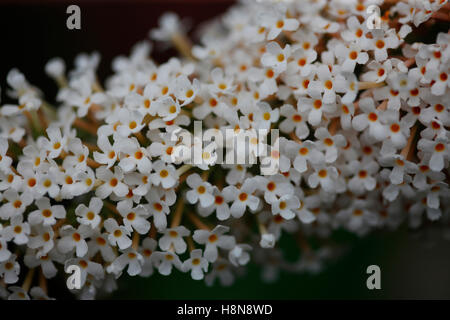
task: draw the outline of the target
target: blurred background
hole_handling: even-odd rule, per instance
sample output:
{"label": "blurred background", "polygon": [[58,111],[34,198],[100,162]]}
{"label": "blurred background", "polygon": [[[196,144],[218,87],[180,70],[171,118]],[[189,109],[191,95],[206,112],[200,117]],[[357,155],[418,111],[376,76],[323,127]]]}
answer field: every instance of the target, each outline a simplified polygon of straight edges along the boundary
{"label": "blurred background", "polygon": [[[135,299],[328,299],[450,299],[450,242],[443,238],[444,230],[432,224],[425,229],[420,231],[400,230],[394,233],[385,232],[375,233],[365,238],[345,237],[348,251],[338,259],[327,264],[322,272],[316,275],[306,274],[298,275],[281,272],[279,280],[272,284],[265,284],[261,278],[261,268],[250,264],[246,274],[239,276],[232,287],[224,288],[217,284],[208,288],[204,283],[191,280],[189,275],[176,272],[167,278],[158,274],[147,279],[124,276],[120,279],[119,290],[106,298]],[[45,1],[1,0],[0,5],[0,37],[1,41],[0,84],[2,91],[2,101],[5,101],[6,75],[11,68],[15,67],[24,72],[29,81],[42,89],[48,100],[53,100],[57,90],[52,81],[44,75],[44,66],[48,59],[57,56],[64,58],[70,69],[74,57],[81,52],[99,51],[102,56],[99,72],[100,78],[104,79],[111,71],[110,66],[112,58],[120,54],[127,54],[136,42],[148,38],[148,31],[157,25],[158,17],[166,11],[176,12],[182,17],[189,18],[193,28],[225,11],[234,2],[227,0],[191,0],[115,1],[108,0],[96,1]],[[78,4],[81,9],[81,30],[67,30],[66,25],[66,7],[71,4]],[[366,268],[374,263],[381,268],[381,290],[368,290],[366,286]],[[55,279],[49,282],[49,296],[70,299],[62,279]],[[175,53],[169,50],[161,51],[154,47],[152,56],[160,63]],[[287,245],[286,250],[294,252],[292,256],[295,260],[296,250]]]}

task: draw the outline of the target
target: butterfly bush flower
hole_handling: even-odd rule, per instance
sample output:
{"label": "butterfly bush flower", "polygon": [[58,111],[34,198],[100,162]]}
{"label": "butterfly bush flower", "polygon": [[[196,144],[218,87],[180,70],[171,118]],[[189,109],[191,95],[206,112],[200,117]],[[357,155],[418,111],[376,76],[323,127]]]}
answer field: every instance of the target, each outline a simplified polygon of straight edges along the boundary
{"label": "butterfly bush flower", "polygon": [[13,284],[17,282],[19,278],[18,277],[18,276],[20,272],[20,266],[18,262],[16,260],[17,256],[14,254],[9,257],[9,259],[5,261],[0,264],[0,273],[4,280],[6,284]]}
{"label": "butterfly bush flower", "polygon": [[159,252],[159,251],[153,253],[153,260],[155,265],[160,273],[161,274],[167,276],[171,274],[173,267],[174,267],[180,270],[182,269],[183,265],[180,259],[176,254],[169,251],[165,252]]}
{"label": "butterfly bush flower", "polygon": [[230,206],[230,210],[232,215],[237,218],[241,217],[244,213],[248,205],[251,210],[256,210],[261,199],[251,194],[255,191],[256,187],[256,180],[246,180],[243,185],[239,189],[234,186],[228,186],[223,190],[225,197],[226,201],[233,201],[232,205]]}
{"label": "butterfly bush flower", "polygon": [[[1,88],[9,100],[0,102],[0,297],[7,299],[50,299],[46,279],[59,279],[71,265],[80,267],[82,289],[70,291],[80,299],[91,299],[117,289],[121,275],[149,277],[157,273],[168,276],[176,269],[195,280],[231,285],[249,264],[262,266],[264,280],[275,281],[281,269],[299,273],[320,271],[331,257],[343,251],[335,231],[364,236],[378,229],[393,231],[404,226],[424,231],[428,220],[448,231],[449,188],[450,36],[440,22],[448,13],[448,1],[324,1],[306,0],[302,1],[241,1],[197,34],[199,42],[194,44],[187,38],[187,24],[173,12],[160,16],[158,28],[149,31],[151,41],[142,41],[133,47],[129,56],[117,56],[112,63],[113,73],[101,84],[97,72],[101,57],[98,52],[78,54],[70,71],[62,58],[53,58],[43,67],[59,88],[55,98],[43,94],[19,69],[11,69],[6,75],[6,88]],[[366,8],[373,3],[382,8],[381,28],[368,29]],[[298,244],[302,257],[295,263],[285,258],[284,234]],[[158,64],[152,53],[172,45],[180,53]]]}
{"label": "butterfly bush flower", "polygon": [[108,234],[108,239],[111,245],[115,245],[117,244],[120,249],[126,249],[130,247],[132,243],[130,239],[129,238],[130,233],[127,228],[123,226],[119,226],[117,222],[114,219],[110,218],[104,222],[106,231],[110,234]]}
{"label": "butterfly bush flower", "polygon": [[207,272],[208,268],[208,261],[203,257],[202,256],[202,250],[200,249],[194,249],[196,250],[192,250],[190,254],[190,258],[186,260],[183,264],[182,269],[186,272],[190,271],[191,273],[191,277],[195,280],[202,280],[204,277],[204,273]]}
{"label": "butterfly bush flower", "polygon": [[150,228],[150,223],[147,219],[149,214],[143,205],[139,205],[133,208],[133,202],[129,200],[122,200],[117,205],[117,210],[123,218],[123,223],[126,228],[130,233],[134,230],[140,234],[144,234],[148,232]]}
{"label": "butterfly bush flower", "polygon": [[136,252],[131,248],[127,248],[129,249],[124,250],[122,254],[116,259],[112,263],[107,269],[108,272],[116,274],[120,274],[128,265],[127,272],[130,276],[134,276],[139,274],[142,270],[143,259],[142,255]]}
{"label": "butterfly bush flower", "polygon": [[58,221],[55,219],[63,219],[66,215],[66,211],[62,205],[56,205],[52,206],[49,198],[43,197],[35,202],[35,203],[39,210],[34,211],[29,214],[28,219],[29,223],[33,225],[39,225],[41,224],[45,226],[49,226],[53,225]]}
{"label": "butterfly bush flower", "polygon": [[196,230],[193,235],[193,239],[200,244],[204,244],[205,246],[204,256],[209,262],[213,262],[217,260],[218,256],[218,248],[221,248],[230,250],[235,244],[235,240],[233,236],[225,235],[223,234],[229,231],[229,228],[221,225],[219,225],[211,231],[203,230]]}
{"label": "butterfly bush flower", "polygon": [[198,200],[202,207],[207,207],[213,204],[214,198],[212,194],[213,188],[209,183],[202,180],[198,174],[191,174],[187,179],[187,184],[193,189],[187,192],[187,199],[191,204],[195,204]]}
{"label": "butterfly bush flower", "polygon": [[85,239],[91,231],[89,228],[86,228],[81,224],[78,229],[74,229],[73,227],[69,226],[65,226],[61,231],[61,238],[58,243],[58,248],[60,252],[65,253],[69,252],[74,249],[76,250],[76,257],[83,257],[87,253],[88,249],[87,243],[86,243]]}
{"label": "butterfly bush flower", "polygon": [[182,225],[177,227],[165,229],[164,236],[162,236],[159,241],[159,245],[161,249],[167,251],[172,248],[177,254],[181,254],[185,252],[187,247],[186,243],[182,238],[190,235],[190,231]]}
{"label": "butterfly bush flower", "polygon": [[78,216],[77,220],[80,224],[89,225],[94,229],[98,226],[101,221],[101,217],[99,215],[100,211],[103,206],[103,202],[100,198],[92,197],[89,203],[89,207],[87,207],[83,204],[78,205],[74,212]]}

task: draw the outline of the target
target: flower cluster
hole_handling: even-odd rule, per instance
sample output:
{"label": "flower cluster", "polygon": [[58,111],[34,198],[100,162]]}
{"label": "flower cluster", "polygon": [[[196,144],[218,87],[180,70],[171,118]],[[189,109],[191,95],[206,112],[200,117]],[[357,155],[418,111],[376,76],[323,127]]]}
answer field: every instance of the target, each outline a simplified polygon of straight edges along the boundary
{"label": "flower cluster", "polygon": [[[129,57],[119,56],[112,63],[114,73],[102,87],[96,75],[100,54],[81,54],[76,58],[74,71],[66,72],[64,62],[59,57],[49,61],[44,70],[60,86],[54,105],[45,100],[42,92],[28,82],[21,72],[13,68],[7,76],[9,100],[0,109],[0,297],[11,299],[48,299],[46,280],[56,277],[73,264],[81,269],[81,289],[72,291],[82,299],[94,298],[98,293],[116,290],[116,281],[124,272],[131,276],[170,275],[175,269],[190,274],[193,279],[229,285],[251,259],[262,266],[265,280],[275,280],[279,270],[316,272],[335,251],[327,239],[335,230],[343,229],[361,236],[380,228],[395,229],[404,223],[414,228],[449,215],[450,201],[448,185],[450,105],[450,41],[447,0],[398,1],[360,0],[246,1],[234,5],[224,16],[202,28],[199,45],[191,45],[176,14],[163,15],[158,28],[149,33],[154,42],[174,45],[183,56],[158,65],[150,56],[152,44],[145,41],[136,45]],[[225,146],[219,141],[209,144],[199,164],[172,155],[176,147],[190,148],[204,141],[173,139],[174,131],[193,135],[192,120],[202,120],[205,128],[219,130],[233,129],[238,140],[241,129],[279,129],[282,135],[276,140],[252,138],[251,143],[269,151],[275,142],[280,149],[261,158],[259,164],[216,164],[215,152]],[[286,261],[278,241],[283,234],[291,234],[302,251],[298,261]],[[375,4],[381,8],[381,26],[377,29],[367,28],[367,6]],[[427,35],[427,45],[408,35],[421,28],[431,29],[432,24],[448,30]],[[278,165],[275,175],[262,175],[259,165],[276,157]],[[319,249],[310,247],[311,236],[324,243]]]}

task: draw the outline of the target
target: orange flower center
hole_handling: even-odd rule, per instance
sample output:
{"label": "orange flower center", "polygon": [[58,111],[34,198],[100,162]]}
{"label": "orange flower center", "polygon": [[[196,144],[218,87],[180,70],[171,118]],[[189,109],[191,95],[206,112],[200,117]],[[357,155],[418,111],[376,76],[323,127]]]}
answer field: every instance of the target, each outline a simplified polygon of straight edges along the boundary
{"label": "orange flower center", "polygon": [[327,177],[327,170],[323,169],[321,169],[318,174],[320,178],[324,178]]}
{"label": "orange flower center", "polygon": [[240,201],[246,201],[248,197],[247,193],[241,193],[239,196]]}

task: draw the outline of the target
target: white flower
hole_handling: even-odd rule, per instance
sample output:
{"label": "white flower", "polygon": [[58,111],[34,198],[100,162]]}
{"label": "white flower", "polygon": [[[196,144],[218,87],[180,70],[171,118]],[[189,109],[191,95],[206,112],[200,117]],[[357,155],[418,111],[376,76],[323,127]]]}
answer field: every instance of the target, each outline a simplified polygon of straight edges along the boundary
{"label": "white flower", "polygon": [[83,186],[77,178],[78,171],[74,168],[70,168],[64,171],[65,172],[60,171],[57,177],[57,182],[61,185],[61,189],[60,194],[62,199],[71,199],[78,194],[82,193],[83,189]]}
{"label": "white flower", "polygon": [[331,166],[328,167],[323,165],[321,165],[314,168],[315,172],[310,175],[308,179],[308,183],[310,187],[315,188],[319,185],[327,192],[335,192],[336,185],[336,181],[339,174],[338,173],[335,167]]}
{"label": "white flower", "polygon": [[256,181],[249,179],[248,178],[239,189],[234,186],[228,186],[223,189],[223,193],[227,202],[233,201],[230,210],[231,214],[236,218],[240,218],[244,213],[248,205],[251,210],[256,210],[260,202],[259,198],[251,194],[257,189]]}
{"label": "white flower", "polygon": [[207,272],[208,268],[208,261],[203,257],[202,256],[202,250],[200,249],[195,249],[190,252],[190,258],[183,262],[182,269],[185,272],[190,271],[191,273],[191,277],[195,280],[202,280],[204,277],[204,273]]}
{"label": "white flower", "polygon": [[309,115],[305,112],[298,112],[293,106],[289,104],[284,104],[280,109],[280,114],[286,118],[281,122],[280,126],[280,130],[283,132],[288,133],[292,132],[295,127],[295,135],[301,139],[305,139],[309,134],[309,129],[306,123],[307,115]]}
{"label": "white flower", "polygon": [[346,140],[343,135],[339,134],[332,136],[326,128],[318,128],[315,133],[315,137],[320,140],[316,144],[319,150],[325,151],[325,160],[327,163],[331,163],[335,162],[338,156],[339,150],[347,144]]}
{"label": "white flower", "polygon": [[272,109],[268,103],[262,102],[258,102],[257,105],[257,111],[255,119],[256,124],[255,127],[259,129],[264,129],[269,130],[271,125],[271,123],[277,122],[279,118],[279,110],[277,109]]}
{"label": "white flower", "polygon": [[216,68],[211,71],[211,79],[213,82],[213,84],[208,85],[208,87],[211,93],[215,95],[218,95],[219,93],[224,94],[230,94],[234,88],[233,83],[233,79],[234,78],[225,76],[223,70],[219,68]]}
{"label": "white flower", "polygon": [[440,172],[432,171],[428,165],[428,160],[424,159],[423,162],[422,162],[418,164],[418,169],[419,169],[415,174],[413,181],[413,184],[417,189],[422,190],[426,189],[429,186],[428,182],[429,180],[434,181],[440,181],[444,180],[445,176],[444,173]]}
{"label": "white flower", "polygon": [[118,111],[118,116],[120,120],[120,124],[117,127],[117,131],[120,136],[125,138],[132,134],[136,133],[141,131],[144,126],[142,122],[144,115],[139,112],[134,110],[131,112],[124,108]]}
{"label": "white flower", "polygon": [[159,116],[165,121],[170,121],[176,118],[180,112],[181,108],[177,100],[176,102],[172,97],[166,97],[161,99],[154,102],[153,105],[156,109]]}
{"label": "white flower", "polygon": [[38,258],[35,250],[29,250],[24,257],[24,262],[27,267],[32,268],[40,267],[45,278],[50,279],[56,276],[58,271],[55,265],[54,261],[60,261],[62,254],[55,249],[53,249],[46,255],[42,256]]}
{"label": "white flower", "polygon": [[64,76],[65,70],[65,63],[63,59],[58,57],[56,57],[51,59],[47,62],[45,66],[45,70],[46,74],[55,79],[60,79]]}
{"label": "white flower", "polygon": [[238,183],[242,183],[245,177],[246,173],[246,166],[238,164],[239,165],[232,166],[230,171],[228,171],[228,172],[225,179],[226,183],[230,185],[235,185]]}
{"label": "white flower", "polygon": [[361,109],[365,112],[354,117],[352,123],[354,129],[358,131],[362,131],[368,128],[369,135],[379,141],[383,140],[387,137],[387,133],[386,126],[382,124],[380,120],[381,112],[375,108],[373,99],[369,98],[365,98],[360,100],[359,105]]}
{"label": "white flower", "polygon": [[79,217],[77,217],[77,221],[81,224],[87,225],[94,229],[99,225],[101,221],[100,212],[103,206],[103,202],[100,198],[92,197],[89,203],[89,207],[87,207],[83,204],[78,205],[75,210],[75,214]]}
{"label": "white flower", "polygon": [[356,64],[364,64],[368,61],[369,57],[367,53],[362,51],[361,47],[354,44],[352,44],[347,47],[342,44],[336,45],[336,56],[344,61],[341,68],[342,72],[346,72],[353,73],[356,66]]}
{"label": "white flower", "polygon": [[68,146],[68,151],[72,152],[73,155],[70,155],[65,158],[62,166],[66,168],[73,167],[78,170],[82,171],[86,169],[88,156],[89,156],[89,149],[84,145],[80,139],[76,138],[69,141]]}
{"label": "white flower", "polygon": [[[377,230],[395,230],[405,225],[415,229],[428,221],[446,226],[448,218],[450,191],[448,186],[450,107],[450,34],[429,28],[444,17],[446,1],[417,0],[395,3],[379,0],[313,0],[305,1],[241,1],[217,21],[200,29],[198,46],[190,44],[186,27],[173,12],[161,17],[158,28],[150,31],[150,37],[174,46],[183,57],[172,57],[159,64],[151,57],[152,45],[148,40],[135,45],[130,55],[113,59],[113,74],[102,84],[97,73],[101,54],[78,54],[70,71],[59,57],[45,64],[45,71],[59,86],[54,104],[41,99],[48,95],[28,82],[22,73],[15,68],[6,75],[8,101],[0,106],[0,279],[6,285],[20,282],[23,287],[0,286],[1,299],[49,299],[44,286],[29,286],[30,276],[18,274],[23,267],[40,270],[46,279],[56,278],[71,265],[80,266],[83,289],[71,291],[83,300],[116,290],[121,275],[149,277],[157,268],[160,274],[170,275],[174,267],[211,286],[218,277],[222,285],[230,285],[252,259],[263,267],[263,279],[275,281],[280,270],[317,273],[339,250],[337,246],[315,248],[331,239],[339,229],[361,236]],[[294,264],[283,258],[284,234],[297,241],[303,255]],[[381,27],[368,30],[366,9],[373,3],[382,9]],[[201,119],[208,133],[199,133],[192,120]],[[413,29],[428,20],[415,35],[410,37]],[[226,226],[217,223],[227,220]]]}
{"label": "white flower", "polygon": [[293,167],[300,173],[304,173],[308,168],[308,163],[316,165],[320,163],[324,163],[325,159],[323,154],[319,151],[318,151],[316,146],[314,142],[307,140],[299,144],[294,142],[290,142],[287,146],[287,151],[294,160],[293,163]]}
{"label": "white flower", "polygon": [[60,128],[55,126],[50,126],[46,131],[49,138],[50,139],[43,138],[43,146],[49,153],[48,152],[48,157],[52,159],[57,157],[61,154],[62,150],[66,148],[68,139],[66,135],[61,134],[61,130]]}
{"label": "white flower", "polygon": [[413,163],[407,160],[401,155],[394,154],[394,155],[383,157],[379,161],[382,166],[393,166],[392,170],[389,175],[389,179],[392,184],[398,185],[404,183],[404,177],[408,175],[409,173],[413,173],[417,172],[417,166]]}
{"label": "white flower", "polygon": [[205,245],[204,257],[210,262],[216,261],[218,257],[218,248],[226,249],[228,250],[232,249],[235,244],[235,240],[233,236],[228,236],[223,234],[229,231],[229,227],[218,225],[211,231],[203,230],[196,230],[193,235],[193,238],[197,243]]}
{"label": "white flower", "polygon": [[290,220],[288,219],[293,219],[296,215],[295,210],[299,208],[300,204],[299,200],[296,196],[292,195],[284,195],[279,198],[279,199],[274,201],[272,204],[272,212],[274,215],[279,214],[285,219]]}
{"label": "white flower", "polygon": [[197,106],[193,109],[193,114],[195,118],[200,119],[205,119],[208,115],[212,113],[216,115],[221,117],[226,115],[227,107],[227,106],[223,100],[224,99],[217,99],[213,96],[209,94],[205,94],[204,101],[201,105]]}
{"label": "white flower", "polygon": [[390,59],[388,59],[381,64],[381,63],[375,61],[371,61],[367,66],[370,70],[374,70],[373,71],[369,71],[365,73],[361,76],[364,81],[373,81],[378,83],[384,81],[391,71],[392,69],[392,64]]}
{"label": "white flower", "polygon": [[330,113],[336,111],[336,105],[332,103],[324,103],[322,98],[322,94],[320,93],[322,85],[318,83],[317,85],[317,89],[311,92],[310,94],[312,98],[301,97],[298,102],[298,110],[301,112],[308,112],[308,117],[307,122],[314,126],[319,125],[322,119],[323,113]]}
{"label": "white flower", "polygon": [[315,221],[316,221],[316,217],[312,211],[310,211],[310,205],[308,204],[309,200],[308,198],[304,199],[302,198],[298,201],[300,202],[300,206],[296,211],[298,218],[301,222],[305,224],[309,224]]}
{"label": "white flower", "polygon": [[342,111],[340,117],[340,122],[342,129],[347,130],[351,129],[352,127],[352,116],[353,118],[355,112],[355,108],[354,104],[350,103],[351,104],[344,104],[344,103],[340,105],[340,107]]}
{"label": "white flower", "polygon": [[268,203],[272,203],[280,197],[284,195],[292,194],[294,190],[293,190],[292,186],[286,178],[282,174],[278,174],[268,177],[260,177],[262,176],[255,177],[255,181],[257,181],[259,190],[264,191],[264,200]]}
{"label": "white flower", "polygon": [[90,236],[91,241],[88,241],[88,256],[93,257],[99,252],[104,260],[108,262],[113,261],[116,256],[111,246],[108,242],[108,233],[101,233],[98,231],[94,231]]}
{"label": "white flower", "polygon": [[299,71],[301,76],[305,77],[309,75],[314,71],[314,67],[312,63],[317,59],[317,52],[313,49],[307,50],[303,48],[298,48],[293,51],[292,55],[293,61],[289,62],[288,63],[287,73],[295,73]]}
{"label": "white flower", "polygon": [[248,252],[246,251],[252,250],[252,246],[245,244],[237,244],[229,253],[229,259],[231,263],[235,266],[246,265],[250,260],[250,256]]}
{"label": "white flower", "polygon": [[20,176],[15,174],[11,171],[7,174],[3,173],[0,169],[0,191],[3,191],[8,189],[12,189],[18,191],[21,187],[23,182]]}
{"label": "white flower", "polygon": [[0,262],[2,262],[6,260],[11,256],[11,252],[9,251],[7,246],[8,242],[4,239],[1,236],[0,239]]}
{"label": "white flower", "polygon": [[2,114],[6,116],[14,116],[19,114],[25,111],[29,112],[30,111],[35,111],[39,108],[41,104],[41,100],[36,97],[34,92],[28,92],[19,97],[19,105],[13,105],[7,104],[3,106],[2,110]]}
{"label": "white flower", "polygon": [[151,30],[150,35],[151,38],[161,41],[165,41],[169,40],[174,34],[183,32],[182,25],[178,16],[174,12],[166,13],[160,17],[158,22],[160,28]]}
{"label": "white flower", "polygon": [[217,219],[221,221],[229,219],[230,215],[230,209],[228,204],[225,200],[224,196],[221,191],[220,191],[216,188],[214,188],[213,192],[214,200],[213,204],[211,206],[203,208],[201,207],[198,208],[199,214],[202,216],[209,216],[212,212],[216,211],[216,213]]}
{"label": "white flower", "polygon": [[117,203],[117,208],[118,212],[122,215],[123,219],[123,223],[126,228],[130,232],[136,230],[140,234],[144,234],[148,232],[150,228],[150,224],[147,220],[149,215],[147,211],[143,205],[139,205],[133,208],[133,202],[129,200],[124,200]]}
{"label": "white flower", "polygon": [[157,241],[149,237],[148,237],[143,240],[142,245],[142,246],[139,250],[142,256],[144,261],[142,266],[142,270],[140,274],[140,275],[144,277],[147,277],[153,274],[154,270],[154,262],[152,258],[152,255],[155,250],[157,246]]}
{"label": "white flower", "polygon": [[39,177],[39,173],[35,172],[33,169],[31,164],[26,162],[19,162],[17,166],[17,171],[22,177],[24,181],[22,185],[22,191],[26,192],[28,194],[33,198],[40,198],[38,183]]}
{"label": "white flower", "polygon": [[125,196],[128,192],[128,188],[122,181],[124,176],[122,170],[118,167],[114,167],[114,173],[107,168],[103,167],[98,168],[96,173],[98,178],[104,182],[103,184],[96,189],[96,196],[103,200],[113,193],[117,196],[121,197]]}
{"label": "white flower", "polygon": [[124,250],[122,254],[114,260],[111,264],[107,269],[107,272],[112,273],[119,275],[126,266],[128,266],[127,273],[131,276],[135,276],[141,273],[144,260],[141,254],[137,252],[131,248],[127,248],[129,249]]}
{"label": "white flower", "polygon": [[107,169],[113,166],[117,160],[118,156],[118,150],[116,145],[112,146],[109,140],[106,136],[102,136],[99,136],[97,144],[102,151],[102,153],[100,153],[96,151],[93,153],[94,159],[98,163],[107,165]]}
{"label": "white flower", "polygon": [[16,96],[21,95],[20,94],[25,92],[30,89],[29,83],[27,81],[25,77],[18,69],[14,68],[9,71],[7,75],[6,80],[9,86],[14,89],[15,93]]}
{"label": "white flower", "polygon": [[287,66],[287,62],[291,52],[289,44],[282,49],[277,42],[273,41],[266,44],[266,51],[261,58],[261,62],[263,66],[273,68],[276,74],[286,71]]}
{"label": "white flower", "polygon": [[[78,173],[77,178],[78,182],[77,183],[79,188],[78,189],[79,192],[83,193],[91,191],[94,187],[95,176],[94,172],[91,168],[87,167],[85,172],[82,172]],[[76,194],[79,195],[81,194]]]}
{"label": "white flower", "polygon": [[164,235],[159,240],[159,245],[161,249],[165,251],[170,251],[172,247],[177,254],[181,254],[185,252],[187,247],[186,243],[182,238],[190,235],[190,231],[182,225],[177,227],[171,228],[164,230]]}
{"label": "white flower", "polygon": [[377,162],[373,161],[360,162],[356,160],[349,162],[348,168],[349,172],[353,175],[348,184],[349,189],[356,194],[362,194],[367,191],[371,191],[375,189],[376,184],[376,180],[373,175],[378,172],[379,166]]}
{"label": "white flower", "polygon": [[336,91],[339,87],[338,83],[334,79],[332,74],[328,66],[324,65],[320,65],[317,70],[317,75],[319,79],[317,81],[313,81],[309,84],[308,89],[308,93],[311,97],[315,98],[319,96],[323,93],[323,96],[321,100],[324,104],[334,104],[336,100]]}
{"label": "white flower", "polygon": [[81,118],[82,117],[86,116],[89,110],[93,104],[101,105],[105,101],[105,97],[104,93],[100,92],[93,93],[92,89],[93,85],[93,77],[89,73],[85,73],[77,78],[70,81],[69,85],[71,90],[68,93],[66,99],[70,101],[71,105],[77,107],[77,116]]}
{"label": "white flower", "polygon": [[149,192],[146,196],[148,203],[146,206],[148,212],[152,214],[153,218],[154,226],[159,230],[164,230],[167,226],[167,219],[166,215],[169,214],[170,210],[169,205],[174,204],[167,201],[169,199],[161,200],[162,196],[157,192]]}
{"label": "white flower", "polygon": [[50,203],[50,199],[43,197],[35,202],[38,209],[30,213],[28,217],[28,222],[33,225],[41,224],[45,226],[50,226],[55,224],[57,220],[55,219],[62,219],[66,217],[66,211],[62,205],[56,205],[52,206]]}
{"label": "white flower", "polygon": [[61,229],[60,234],[61,232],[61,238],[58,242],[57,248],[63,253],[67,253],[76,248],[76,257],[84,257],[88,251],[88,247],[87,243],[85,239],[90,235],[91,229],[84,225],[80,225],[77,230],[70,226],[65,226]]}
{"label": "white flower", "polygon": [[374,36],[370,39],[368,39],[370,43],[370,49],[374,50],[375,59],[379,62],[386,60],[388,56],[387,51],[388,48],[396,48],[400,44],[394,29],[391,29],[386,32],[381,29],[375,29],[371,31],[372,36]]}
{"label": "white flower", "polygon": [[151,174],[150,178],[152,182],[152,184],[156,186],[160,185],[166,189],[173,187],[177,182],[177,174],[175,170],[174,166],[164,164],[164,162],[160,160],[153,163],[153,168],[155,172]]}
{"label": "white flower", "polygon": [[443,66],[439,73],[438,74],[435,78],[435,83],[432,85],[431,90],[432,93],[437,96],[441,96],[445,94],[446,91],[448,91],[448,87],[450,86],[449,73],[448,69],[444,69],[444,67]]}
{"label": "white flower", "polygon": [[47,173],[40,174],[36,188],[36,192],[40,195],[48,194],[48,196],[52,198],[56,198],[60,193],[61,189],[59,185],[61,181],[61,171],[55,167],[51,167]]}
{"label": "white flower", "polygon": [[274,235],[269,233],[266,233],[261,235],[261,239],[259,243],[262,248],[273,248],[275,244],[275,237]]}
{"label": "white flower", "polygon": [[194,100],[200,89],[200,82],[196,79],[193,80],[192,84],[186,76],[182,75],[175,79],[175,84],[174,93],[177,99],[181,102],[180,106],[184,106],[190,103]]}
{"label": "white flower", "polygon": [[49,226],[43,226],[39,225],[33,228],[29,238],[28,247],[32,249],[39,249],[36,254],[36,257],[40,258],[41,257],[47,255],[54,246],[54,233],[53,229]]}
{"label": "white flower", "polygon": [[18,277],[18,276],[20,272],[20,266],[18,262],[16,260],[17,256],[13,253],[7,260],[0,263],[0,275],[6,284],[13,284],[17,282],[19,278]]}
{"label": "white flower", "polygon": [[193,190],[188,191],[186,195],[187,200],[192,204],[196,204],[199,200],[201,207],[208,207],[213,204],[215,198],[212,194],[213,192],[213,188],[210,183],[203,181],[198,174],[192,174],[188,176],[186,181],[189,186]]}
{"label": "white flower", "polygon": [[219,281],[222,286],[230,286],[233,284],[234,280],[234,276],[232,272],[231,271],[231,266],[228,261],[222,258],[220,258],[213,264],[213,268],[211,272],[205,276],[205,282],[207,286],[212,286],[216,278],[219,278]]}
{"label": "white flower", "polygon": [[14,238],[14,242],[18,245],[22,245],[28,243],[28,236],[30,232],[30,227],[28,223],[23,221],[23,217],[21,215],[13,217],[10,221],[10,225],[5,228],[2,232],[2,236],[8,241]]}
{"label": "white flower", "polygon": [[169,252],[158,252],[160,251],[152,253],[152,258],[160,274],[168,276],[171,272],[174,265],[178,270],[182,270],[182,263],[179,258],[175,253]]}
{"label": "white flower", "polygon": [[132,190],[133,194],[139,196],[145,196],[148,192],[151,186],[150,175],[151,174],[141,174],[136,172],[132,172],[125,175],[124,181],[128,186],[133,187]]}
{"label": "white flower", "polygon": [[354,232],[362,234],[366,233],[369,226],[377,224],[376,219],[373,213],[370,209],[365,201],[361,200],[355,200],[348,209],[345,210],[338,213],[338,217],[346,220],[345,223],[348,229]]}
{"label": "white flower", "polygon": [[17,216],[21,215],[25,210],[32,202],[33,198],[31,194],[27,192],[20,194],[16,191],[12,189],[7,189],[3,194],[3,196],[8,202],[1,207],[0,208],[0,216],[2,219],[6,219]]}
{"label": "white flower", "polygon": [[267,29],[268,29],[267,39],[272,40],[276,38],[280,33],[280,32],[284,30],[289,31],[295,31],[299,27],[299,23],[296,19],[292,19],[284,17],[282,13],[275,12],[271,13],[263,13],[260,18],[261,25]]}
{"label": "white flower", "polygon": [[429,165],[432,170],[438,172],[448,165],[449,157],[450,159],[449,145],[447,139],[446,140],[439,138],[435,141],[424,139],[420,139],[417,146],[419,150],[431,154]]}
{"label": "white flower", "polygon": [[104,226],[108,233],[109,233],[108,238],[110,244],[114,246],[118,245],[121,250],[124,250],[130,247],[132,243],[133,242],[129,239],[130,233],[124,226],[119,226],[115,219],[109,218],[104,222]]}
{"label": "white flower", "polygon": [[155,227],[159,230],[164,230],[167,226],[167,218],[166,216],[170,211],[169,207],[175,203],[176,199],[175,193],[172,189],[170,192],[161,191],[161,190],[153,190],[153,192],[149,192],[146,196],[148,203],[146,206],[148,211],[153,215],[153,220]]}

